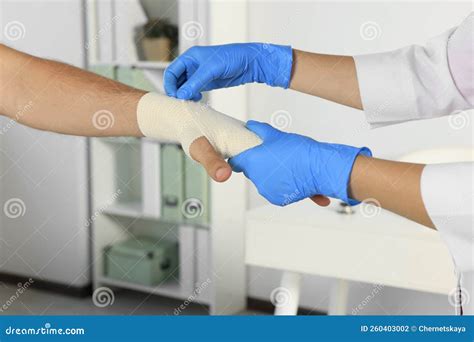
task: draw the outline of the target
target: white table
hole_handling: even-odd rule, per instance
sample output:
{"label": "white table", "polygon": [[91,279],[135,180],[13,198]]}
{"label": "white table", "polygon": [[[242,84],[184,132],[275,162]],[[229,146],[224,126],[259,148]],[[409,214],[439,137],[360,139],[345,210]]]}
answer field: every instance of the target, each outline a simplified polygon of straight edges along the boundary
{"label": "white table", "polygon": [[[437,232],[387,211],[373,207],[354,207],[355,214],[347,215],[338,213],[339,206],[337,202],[326,208],[319,207],[308,199],[299,203],[282,208],[269,205],[252,210],[248,213],[246,231],[246,264],[284,270],[281,286],[290,293],[290,300],[282,306],[277,307],[275,314],[296,314],[298,305],[300,274],[304,273],[337,278],[331,296],[329,314],[345,314],[347,310],[348,281],[357,281],[449,295],[456,285],[452,260],[447,249],[441,241]],[[381,211],[371,216],[371,209]],[[367,211],[364,216],[361,208]]]}

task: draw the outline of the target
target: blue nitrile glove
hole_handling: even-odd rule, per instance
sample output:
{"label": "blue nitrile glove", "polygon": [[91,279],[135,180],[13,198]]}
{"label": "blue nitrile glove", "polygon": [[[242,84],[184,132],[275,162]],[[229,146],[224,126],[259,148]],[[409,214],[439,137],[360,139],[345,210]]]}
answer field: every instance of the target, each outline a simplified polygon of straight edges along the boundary
{"label": "blue nitrile glove", "polygon": [[228,160],[234,171],[241,172],[254,183],[260,194],[273,204],[283,206],[316,195],[322,195],[340,199],[352,205],[359,203],[348,197],[348,184],[354,161],[358,154],[371,156],[371,151],[366,148],[358,148],[340,144],[322,143],[305,136],[279,131],[268,124],[255,121],[247,121],[247,128],[254,132],[263,140],[262,144],[241,153]]}
{"label": "blue nitrile glove", "polygon": [[189,49],[170,64],[164,74],[164,87],[167,95],[187,100],[200,100],[202,96],[201,91],[237,86],[242,84],[256,82],[288,89],[291,75],[292,63],[292,47],[260,43],[237,43],[232,44],[202,47],[196,46]]}

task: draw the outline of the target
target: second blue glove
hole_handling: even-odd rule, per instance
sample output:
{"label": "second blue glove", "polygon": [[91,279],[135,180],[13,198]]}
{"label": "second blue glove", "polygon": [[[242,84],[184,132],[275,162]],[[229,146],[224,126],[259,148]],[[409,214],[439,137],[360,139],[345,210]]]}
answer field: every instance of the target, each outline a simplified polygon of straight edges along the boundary
{"label": "second blue glove", "polygon": [[273,204],[282,206],[316,195],[322,195],[340,199],[352,205],[359,203],[348,197],[348,185],[354,161],[359,154],[371,156],[370,150],[366,148],[358,148],[340,144],[322,143],[305,136],[279,131],[268,124],[255,121],[247,121],[247,128],[257,134],[264,142],[260,145],[243,152],[228,160],[234,171],[243,173],[253,182],[260,194]]}

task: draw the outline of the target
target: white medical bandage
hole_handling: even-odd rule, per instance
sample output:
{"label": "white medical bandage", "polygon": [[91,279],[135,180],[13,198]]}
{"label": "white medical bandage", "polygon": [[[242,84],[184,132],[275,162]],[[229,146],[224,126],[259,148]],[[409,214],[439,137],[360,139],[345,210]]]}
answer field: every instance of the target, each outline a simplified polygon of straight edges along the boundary
{"label": "white medical bandage", "polygon": [[229,158],[258,145],[262,142],[260,138],[246,128],[243,122],[219,112],[202,103],[189,101],[184,101],[156,93],[147,93],[140,100],[137,107],[137,119],[139,127],[144,136],[154,138],[159,140],[181,144],[186,154],[191,157],[189,149],[192,142],[202,136],[206,137],[215,150],[225,158]]}

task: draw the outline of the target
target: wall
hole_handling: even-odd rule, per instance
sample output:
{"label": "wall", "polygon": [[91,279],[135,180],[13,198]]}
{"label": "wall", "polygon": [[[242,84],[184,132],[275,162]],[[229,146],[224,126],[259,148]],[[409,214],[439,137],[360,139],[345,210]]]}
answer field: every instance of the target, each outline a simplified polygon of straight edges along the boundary
{"label": "wall", "polygon": [[[17,218],[11,218],[1,213],[0,271],[20,274],[77,286],[85,285],[90,281],[89,270],[89,262],[88,231],[85,224],[88,217],[87,144],[86,138],[82,138],[42,132],[16,124],[1,135],[1,179],[0,203],[2,207],[8,199],[19,198],[23,203],[24,215]],[[80,0],[66,1],[47,1],[43,2],[3,0],[0,4],[0,41],[20,50],[39,56],[63,61],[78,66],[84,66],[83,44],[82,5]],[[17,37],[13,32],[8,40],[6,25],[12,25],[15,21]],[[0,124],[2,128],[9,127],[8,121],[2,118]],[[34,95],[31,103],[34,109]]]}
{"label": "wall", "polygon": [[[272,1],[251,1],[249,7],[249,41],[259,41],[290,45],[298,49],[333,54],[363,54],[393,49],[414,43],[423,44],[429,38],[459,24],[472,9],[470,2],[459,3],[453,2],[362,2]],[[370,146],[376,156],[394,159],[408,152],[420,149],[444,146],[472,146],[472,123],[459,130],[452,129],[446,118],[417,122],[370,130],[361,112],[303,94],[259,85],[249,85],[249,116],[254,119],[271,122],[272,113],[281,110],[289,112],[287,130],[311,136],[319,140],[358,145]],[[363,309],[362,314],[452,313],[452,309],[445,297],[394,289],[385,288]],[[306,306],[326,309],[331,280],[314,277],[306,277],[302,299]],[[250,273],[250,295],[268,299],[271,289],[277,286],[280,272],[251,268]],[[361,302],[373,289],[373,285],[355,284],[351,288],[350,308]],[[377,23],[375,40],[364,40],[360,33],[361,25],[368,22]],[[251,188],[249,200],[252,208],[266,202]]]}

